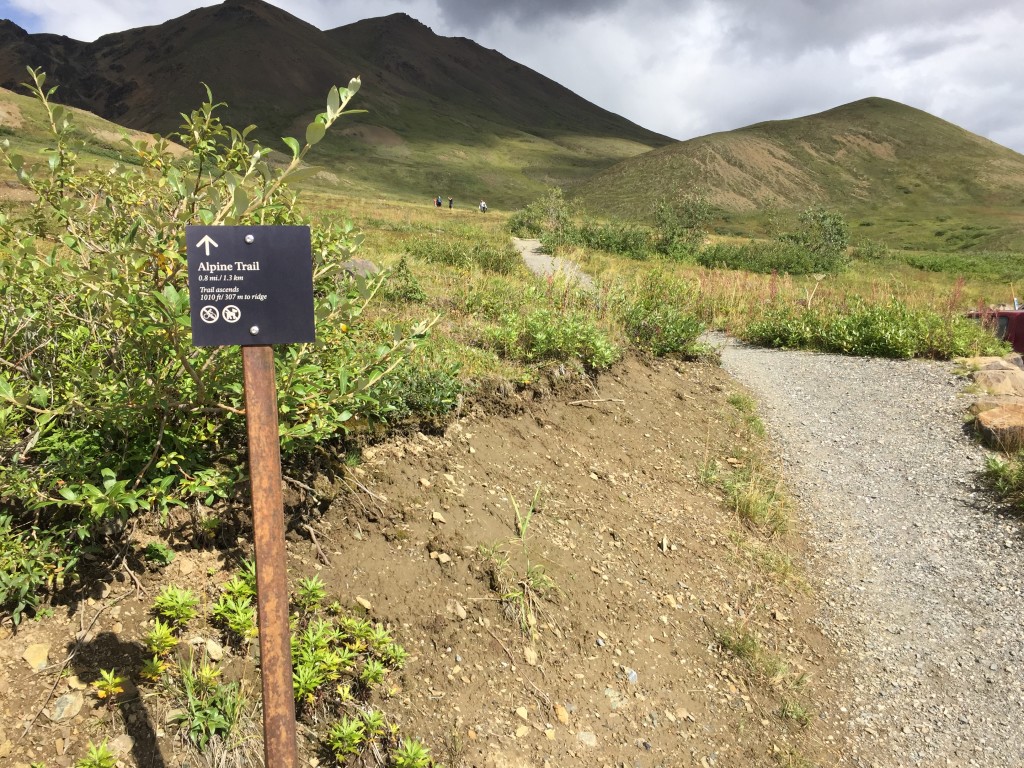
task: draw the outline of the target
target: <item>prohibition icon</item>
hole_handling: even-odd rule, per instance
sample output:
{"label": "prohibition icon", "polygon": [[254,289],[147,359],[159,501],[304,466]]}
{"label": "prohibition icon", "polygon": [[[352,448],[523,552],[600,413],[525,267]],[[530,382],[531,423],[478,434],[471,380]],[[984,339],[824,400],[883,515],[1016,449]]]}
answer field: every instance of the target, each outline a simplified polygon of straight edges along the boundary
{"label": "prohibition icon", "polygon": [[220,313],[217,307],[210,305],[203,306],[200,311],[200,317],[203,322],[210,324],[214,323],[219,319]]}
{"label": "prohibition icon", "polygon": [[241,317],[241,310],[236,306],[226,306],[221,313],[223,319],[229,323],[236,323]]}

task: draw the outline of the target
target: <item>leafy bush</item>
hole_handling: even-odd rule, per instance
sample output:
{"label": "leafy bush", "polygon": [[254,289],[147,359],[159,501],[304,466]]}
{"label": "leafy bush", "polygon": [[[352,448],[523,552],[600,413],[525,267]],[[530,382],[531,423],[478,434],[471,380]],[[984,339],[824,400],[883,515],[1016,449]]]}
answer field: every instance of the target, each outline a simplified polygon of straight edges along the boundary
{"label": "leafy bush", "polygon": [[754,241],[739,245],[719,243],[702,249],[696,258],[699,263],[710,268],[722,267],[760,273],[782,273],[793,274],[834,273],[846,268],[849,260],[847,255],[848,229],[841,215],[813,207],[800,215],[801,229],[781,236],[776,240]]}
{"label": "leafy bush", "polygon": [[[183,155],[172,154],[168,141],[124,141],[125,150],[139,165],[79,168],[70,111],[51,102],[44,75],[32,69],[30,88],[45,109],[53,137],[43,164],[33,165],[2,141],[0,155],[34,196],[29,205],[0,217],[0,312],[7,319],[0,337],[0,359],[17,362],[0,370],[0,500],[16,520],[31,520],[54,546],[63,569],[73,565],[76,548],[101,528],[112,532],[129,516],[232,493],[244,431],[240,355],[225,348],[197,348],[190,344],[185,235],[185,224],[306,224],[289,186],[313,171],[302,166],[307,153],[344,112],[360,81],[329,91],[326,110],[307,127],[304,144],[291,137],[283,139],[292,157],[282,168],[269,163],[269,150],[221,122],[212,97],[188,115],[176,139],[187,149]],[[348,332],[380,287],[380,279],[353,278],[339,268],[361,240],[350,225],[311,225],[319,343],[278,347],[282,449],[285,461],[316,444],[343,436],[359,415],[372,416],[377,405],[371,391],[397,367],[428,328],[423,323],[389,345],[362,347]],[[31,549],[46,569],[55,563],[37,549]]]}
{"label": "leafy bush", "polygon": [[760,273],[808,274],[820,271],[809,252],[797,244],[774,241],[750,241],[743,244],[716,243],[700,250],[696,257],[697,263],[710,268],[725,268]]}
{"label": "leafy bush", "polygon": [[422,237],[410,242],[409,251],[413,256],[428,262],[465,269],[477,267],[487,272],[499,274],[510,274],[521,268],[521,258],[517,250],[507,241],[490,242],[486,241],[468,242],[462,239],[431,237]]}
{"label": "leafy bush", "polygon": [[642,226],[620,222],[598,222],[587,220],[580,223],[568,222],[561,229],[544,233],[541,237],[542,243],[549,249],[567,245],[600,250],[638,260],[645,260],[655,249],[655,238],[650,229]]}
{"label": "leafy bush", "polygon": [[580,312],[563,314],[547,309],[537,309],[525,315],[509,315],[504,318],[500,326],[489,329],[485,335],[485,343],[499,354],[509,358],[529,363],[548,361],[564,361],[579,360],[587,370],[601,370],[609,367],[619,356],[618,350],[596,326],[591,315]]}
{"label": "leafy bush", "polygon": [[74,555],[62,554],[60,544],[53,541],[49,534],[36,528],[15,531],[12,515],[0,513],[0,602],[1,616],[10,618],[15,626],[19,624],[24,612],[33,610],[37,607],[44,590],[62,582],[65,573],[75,566]]}
{"label": "leafy bush", "polygon": [[537,238],[546,232],[560,232],[571,222],[576,213],[575,206],[565,199],[563,190],[559,188],[551,188],[544,196],[511,214],[507,222],[508,231],[515,236]]}
{"label": "leafy bush", "polygon": [[674,353],[697,354],[697,339],[706,328],[692,310],[698,288],[692,283],[656,271],[643,276],[631,291],[621,296],[617,301],[617,316],[629,338],[639,347],[648,350],[657,356]]}
{"label": "leafy bush", "polygon": [[655,223],[657,234],[657,251],[676,259],[695,254],[703,243],[707,233],[707,227],[712,215],[712,208],[707,199],[701,195],[685,195],[672,203],[663,200],[658,203],[655,209]]}
{"label": "leafy bush", "polygon": [[991,332],[972,320],[958,315],[946,317],[932,310],[908,307],[903,301],[893,300],[886,304],[874,305],[858,302],[846,307],[808,308],[783,304],[774,305],[740,330],[739,335],[744,341],[770,347],[814,349],[833,353],[905,359],[917,357],[943,359],[963,356],[1004,354],[1009,346],[994,337]]}

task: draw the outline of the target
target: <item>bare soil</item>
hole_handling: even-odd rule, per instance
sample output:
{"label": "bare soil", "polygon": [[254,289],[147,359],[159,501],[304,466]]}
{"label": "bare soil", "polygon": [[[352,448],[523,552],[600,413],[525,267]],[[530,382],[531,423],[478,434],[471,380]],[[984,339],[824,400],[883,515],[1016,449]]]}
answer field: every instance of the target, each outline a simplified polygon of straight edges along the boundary
{"label": "bare soil", "polygon": [[[311,523],[329,566],[298,524],[289,534],[289,580],[319,573],[333,598],[387,625],[412,656],[385,708],[407,734],[421,737],[448,768],[544,766],[714,766],[845,765],[856,750],[846,739],[844,660],[814,626],[818,602],[810,575],[800,573],[804,545],[798,531],[770,541],[744,526],[717,491],[700,483],[701,469],[713,458],[726,467],[744,465],[760,447],[726,397],[740,388],[715,364],[628,360],[596,382],[555,371],[545,382],[520,390],[496,381],[441,433],[412,433],[365,449],[361,465],[347,468],[349,492],[324,480],[289,484],[288,503],[297,509],[321,508]],[[84,755],[87,742],[128,733],[124,766],[190,765],[167,715],[169,705],[145,685],[130,686],[120,710],[111,715],[87,684],[109,667],[135,676],[144,656],[141,638],[148,631],[153,597],[164,582],[190,586],[209,604],[239,557],[249,553],[245,534],[227,548],[196,548],[184,531],[161,531],[180,551],[171,566],[151,571],[130,558],[146,592],[139,591],[125,568],[93,562],[87,580],[54,603],[52,616],[27,621],[0,640],[0,766],[70,766]],[[535,626],[523,625],[506,595],[522,584],[527,564],[541,565],[556,587],[535,599]],[[720,638],[756,635],[761,650],[787,665],[769,674],[722,648]],[[82,712],[59,723],[51,720],[58,698],[84,687]],[[299,731],[303,764],[320,765],[311,734],[323,724],[305,723]],[[21,655],[38,642],[49,646],[48,668],[34,673]],[[796,560],[796,576],[765,567],[766,554],[786,551]],[[250,675],[252,664],[226,651],[228,674]],[[198,624],[187,636],[198,645],[217,638],[216,630]],[[141,548],[148,538],[138,533],[132,546]]]}

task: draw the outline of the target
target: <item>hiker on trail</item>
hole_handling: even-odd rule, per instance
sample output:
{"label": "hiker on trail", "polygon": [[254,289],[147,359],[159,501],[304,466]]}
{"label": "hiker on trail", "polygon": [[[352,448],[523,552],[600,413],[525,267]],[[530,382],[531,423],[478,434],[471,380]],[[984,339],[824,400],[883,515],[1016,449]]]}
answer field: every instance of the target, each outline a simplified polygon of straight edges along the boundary
{"label": "hiker on trail", "polygon": [[480,212],[486,212],[487,210],[487,205],[485,201],[481,200],[479,207]]}
{"label": "hiker on trail", "polygon": [[453,209],[453,197],[449,195],[448,200],[448,206],[450,210]]}
{"label": "hiker on trail", "polygon": [[435,200],[435,204],[438,208],[442,207],[442,199],[440,195],[438,195]]}

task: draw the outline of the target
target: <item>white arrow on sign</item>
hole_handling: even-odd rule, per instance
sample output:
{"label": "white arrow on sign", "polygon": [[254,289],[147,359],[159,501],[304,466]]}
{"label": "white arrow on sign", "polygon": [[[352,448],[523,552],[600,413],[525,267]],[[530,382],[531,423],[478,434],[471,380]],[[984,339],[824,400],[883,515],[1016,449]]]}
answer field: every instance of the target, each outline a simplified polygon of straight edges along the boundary
{"label": "white arrow on sign", "polygon": [[219,247],[217,243],[208,235],[204,235],[204,237],[197,243],[197,247],[202,248],[205,246],[205,255],[208,256],[210,255],[210,247],[211,245],[215,248]]}

